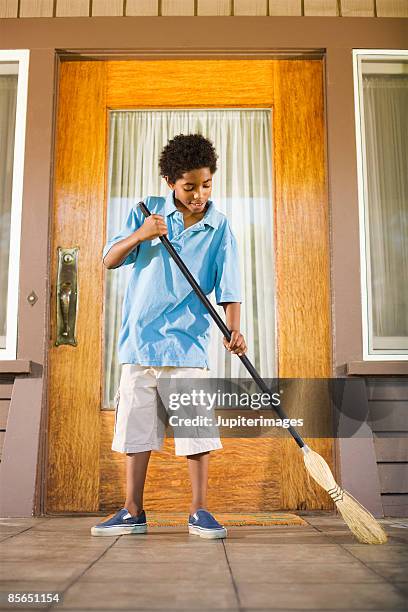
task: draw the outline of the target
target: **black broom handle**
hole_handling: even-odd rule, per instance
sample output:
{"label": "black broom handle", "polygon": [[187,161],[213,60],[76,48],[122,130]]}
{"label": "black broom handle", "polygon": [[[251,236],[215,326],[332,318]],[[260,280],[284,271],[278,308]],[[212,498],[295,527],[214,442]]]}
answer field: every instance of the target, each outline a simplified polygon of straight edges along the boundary
{"label": "black broom handle", "polygon": [[[167,237],[164,235],[159,238],[173,259],[194,290],[201,301],[207,309],[214,321],[229,342],[231,339],[231,332],[219,315],[192,275],[180,257]],[[270,390],[253,365],[246,355],[238,356],[254,380],[264,393],[271,394]],[[301,436],[294,427],[290,426],[287,429],[293,437],[300,448],[306,445]],[[142,200],[137,204],[146,218],[152,215]],[[288,418],[284,411],[278,406],[273,407],[281,419],[286,419]]]}

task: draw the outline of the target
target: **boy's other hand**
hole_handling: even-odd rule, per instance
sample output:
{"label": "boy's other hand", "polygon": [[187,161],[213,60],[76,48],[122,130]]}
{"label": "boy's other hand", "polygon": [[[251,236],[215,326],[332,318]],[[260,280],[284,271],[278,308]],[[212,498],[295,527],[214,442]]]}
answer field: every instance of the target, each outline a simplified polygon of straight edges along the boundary
{"label": "boy's other hand", "polygon": [[137,231],[141,241],[150,240],[163,235],[167,235],[168,229],[163,216],[156,214],[152,214],[145,219],[143,224]]}
{"label": "boy's other hand", "polygon": [[231,339],[230,343],[224,335],[223,339],[223,343],[226,349],[240,356],[247,352],[247,348],[244,337],[238,330],[231,330]]}

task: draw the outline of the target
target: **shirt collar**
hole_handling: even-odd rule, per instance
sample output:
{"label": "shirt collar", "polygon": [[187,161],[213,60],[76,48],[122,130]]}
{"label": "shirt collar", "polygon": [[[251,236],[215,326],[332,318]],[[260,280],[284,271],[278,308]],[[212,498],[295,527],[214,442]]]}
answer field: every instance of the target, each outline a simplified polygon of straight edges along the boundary
{"label": "shirt collar", "polygon": [[[196,224],[197,226],[206,224],[216,229],[218,228],[219,222],[219,216],[214,204],[212,200],[208,200],[209,204],[209,208],[203,218]],[[168,216],[178,210],[174,202],[174,195],[175,193],[174,190],[167,195],[165,203],[165,215]]]}

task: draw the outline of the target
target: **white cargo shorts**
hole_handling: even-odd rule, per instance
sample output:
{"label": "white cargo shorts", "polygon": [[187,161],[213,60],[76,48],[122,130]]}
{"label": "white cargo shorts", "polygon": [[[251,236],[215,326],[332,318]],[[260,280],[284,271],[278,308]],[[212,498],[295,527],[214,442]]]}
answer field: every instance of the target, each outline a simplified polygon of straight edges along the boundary
{"label": "white cargo shorts", "polygon": [[[158,400],[158,381],[161,377],[168,378],[201,378],[210,376],[208,368],[164,366],[147,366],[125,363],[122,367],[120,383],[114,399],[115,409],[115,416],[114,435],[111,448],[115,451],[123,453],[135,453],[150,450],[160,450],[163,444],[168,416],[162,402]],[[178,437],[174,435],[175,454],[179,456],[186,456],[223,448],[219,436],[215,437]]]}

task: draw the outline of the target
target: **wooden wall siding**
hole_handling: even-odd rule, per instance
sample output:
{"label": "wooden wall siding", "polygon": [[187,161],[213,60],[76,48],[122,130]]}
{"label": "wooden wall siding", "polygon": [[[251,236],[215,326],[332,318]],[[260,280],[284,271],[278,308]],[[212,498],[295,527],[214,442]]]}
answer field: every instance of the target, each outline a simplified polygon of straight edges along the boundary
{"label": "wooden wall siding", "polygon": [[407,517],[408,499],[408,495],[401,494],[397,495],[387,494],[389,495],[381,495],[382,500],[384,516],[395,517]]}
{"label": "wooden wall siding", "polygon": [[387,494],[408,494],[408,467],[406,463],[400,463],[396,464],[390,463],[380,463],[378,467],[382,493]]}
{"label": "wooden wall siding", "polygon": [[161,12],[162,16],[195,16],[195,4],[194,0],[162,0]]}
{"label": "wooden wall siding", "polygon": [[338,5],[337,0],[304,0],[304,12],[305,16],[339,16]]}
{"label": "wooden wall siding", "polygon": [[408,17],[408,0],[376,0],[377,16],[380,17]]}
{"label": "wooden wall siding", "polygon": [[13,381],[10,380],[0,382],[0,462],[1,459],[4,441],[11,398],[13,385]]}
{"label": "wooden wall siding", "polygon": [[197,7],[197,16],[228,16],[232,15],[232,0],[198,0]]}
{"label": "wooden wall siding", "polygon": [[16,18],[18,15],[18,0],[0,0],[0,18]]}
{"label": "wooden wall siding", "polygon": [[408,462],[408,432],[398,432],[398,434],[387,432],[376,432],[374,439],[374,444],[376,452],[377,461],[380,463],[399,462]]}
{"label": "wooden wall siding", "polygon": [[408,409],[407,402],[389,400],[391,401],[370,401],[370,417],[373,423],[373,430],[376,432],[399,432],[408,431]]}
{"label": "wooden wall siding", "polygon": [[4,442],[6,430],[7,421],[9,410],[10,402],[10,398],[5,399],[0,399],[0,462],[2,455]]}
{"label": "wooden wall siding", "polygon": [[302,16],[302,0],[269,0],[269,16]]}
{"label": "wooden wall siding", "polygon": [[58,0],[56,7],[56,17],[72,17],[89,16],[90,4],[89,0]]}
{"label": "wooden wall siding", "polygon": [[125,6],[125,10],[126,16],[157,16],[159,11],[159,4],[158,0],[127,0]]}
{"label": "wooden wall siding", "polygon": [[408,512],[408,380],[401,377],[392,378],[367,378],[367,394],[369,401],[369,415],[374,437],[374,441],[381,491],[381,497],[385,516],[406,516]]}
{"label": "wooden wall siding", "polygon": [[91,11],[93,16],[156,16],[160,14],[164,16],[241,16],[245,15],[266,16],[331,16],[354,17],[408,17],[408,0],[302,0],[244,0],[160,0],[91,0],[19,0],[0,0],[0,18],[33,17],[50,17],[54,16],[59,17],[89,16]]}
{"label": "wooden wall siding", "polygon": [[20,12],[19,10],[20,17],[53,17],[53,8],[54,3],[53,0],[20,0]]}
{"label": "wooden wall siding", "polygon": [[407,402],[408,398],[408,379],[401,376],[393,378],[389,377],[382,379],[379,377],[367,377],[367,396],[370,401],[398,401]]}
{"label": "wooden wall siding", "polygon": [[5,431],[7,422],[9,406],[10,404],[10,398],[5,398],[7,399],[2,398],[1,400],[0,398],[0,431]]}
{"label": "wooden wall siding", "polygon": [[266,16],[268,11],[267,9],[268,5],[268,2],[264,0],[234,0],[234,16]]}
{"label": "wooden wall siding", "polygon": [[374,17],[374,4],[373,0],[341,0],[341,5],[340,3],[342,17]]}
{"label": "wooden wall siding", "polygon": [[123,0],[93,0],[91,4],[92,16],[123,16],[123,6],[124,8]]}

